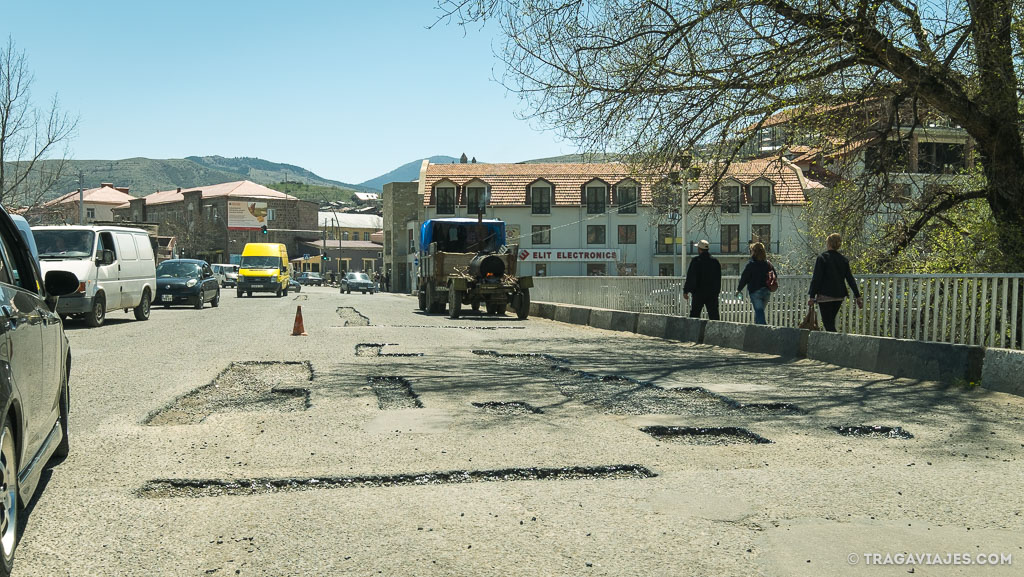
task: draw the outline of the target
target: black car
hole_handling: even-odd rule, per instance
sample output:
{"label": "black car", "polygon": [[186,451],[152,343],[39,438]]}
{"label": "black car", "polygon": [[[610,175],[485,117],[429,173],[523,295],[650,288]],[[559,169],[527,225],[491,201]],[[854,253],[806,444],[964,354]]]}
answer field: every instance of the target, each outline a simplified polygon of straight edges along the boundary
{"label": "black car", "polygon": [[168,307],[175,304],[188,304],[200,310],[208,300],[212,307],[218,307],[220,298],[220,288],[219,283],[210,266],[206,261],[191,259],[172,259],[161,262],[156,269],[156,295],[154,303]]}
{"label": "black car", "polygon": [[364,294],[368,293],[373,294],[376,290],[376,285],[373,280],[369,277],[367,273],[361,272],[347,272],[340,284],[340,293],[350,293],[354,290],[357,290]]}
{"label": "black car", "polygon": [[78,290],[79,281],[75,274],[58,270],[50,271],[41,283],[39,269],[26,242],[5,210],[0,207],[0,402],[4,403],[0,426],[0,542],[1,557],[0,574],[8,575],[12,568],[18,537],[18,510],[29,503],[38,486],[43,467],[51,457],[64,458],[70,452],[68,435],[70,348],[56,309],[57,296],[70,294]]}
{"label": "black car", "polygon": [[305,272],[298,275],[297,279],[300,284],[305,285],[323,286],[324,280],[320,274],[315,272]]}

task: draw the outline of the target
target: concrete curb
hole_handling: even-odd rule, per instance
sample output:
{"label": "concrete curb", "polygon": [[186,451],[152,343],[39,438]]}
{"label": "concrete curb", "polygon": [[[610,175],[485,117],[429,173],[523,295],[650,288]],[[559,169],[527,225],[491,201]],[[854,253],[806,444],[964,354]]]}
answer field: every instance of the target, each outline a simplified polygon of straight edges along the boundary
{"label": "concrete curb", "polygon": [[717,321],[675,316],[628,312],[549,303],[531,303],[531,314],[558,321],[610,330],[634,332],[643,335],[690,343],[706,344],[787,358],[806,358],[838,366],[908,378],[949,383],[980,382],[987,389],[1024,396],[1024,351],[889,338]]}
{"label": "concrete curb", "polygon": [[571,324],[588,325],[592,309],[584,307],[560,304],[555,304],[554,321],[563,322]]}
{"label": "concrete curb", "polygon": [[638,313],[634,313],[607,309],[592,309],[590,314],[589,325],[595,328],[610,330],[629,332],[636,332]]}
{"label": "concrete curb", "polygon": [[981,380],[981,386],[990,390],[1024,396],[1024,351],[1006,349],[990,348],[985,350]]}

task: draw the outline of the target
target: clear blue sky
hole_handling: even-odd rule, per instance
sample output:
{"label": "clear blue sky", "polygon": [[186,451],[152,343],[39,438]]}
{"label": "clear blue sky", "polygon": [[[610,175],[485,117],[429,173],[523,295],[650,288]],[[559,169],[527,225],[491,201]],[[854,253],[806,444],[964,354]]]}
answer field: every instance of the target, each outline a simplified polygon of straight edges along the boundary
{"label": "clear blue sky", "polygon": [[514,162],[575,152],[575,146],[514,116],[524,110],[519,100],[491,78],[500,77],[492,46],[502,45],[495,33],[475,27],[465,32],[453,25],[425,29],[437,18],[433,0],[286,2],[208,0],[57,2],[0,0],[0,33],[5,44],[8,35],[25,54],[34,77],[33,99],[43,106],[56,93],[63,109],[80,116],[79,132],[71,144],[74,159],[177,158],[193,155],[248,156],[303,166],[324,177],[354,183],[373,178],[407,162],[433,155],[474,156],[481,162]]}

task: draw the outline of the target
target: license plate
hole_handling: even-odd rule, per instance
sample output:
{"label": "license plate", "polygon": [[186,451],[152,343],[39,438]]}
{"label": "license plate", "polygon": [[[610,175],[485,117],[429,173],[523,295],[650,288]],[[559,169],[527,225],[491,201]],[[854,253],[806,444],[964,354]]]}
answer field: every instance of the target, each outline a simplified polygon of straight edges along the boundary
{"label": "license plate", "polygon": [[260,289],[267,288],[267,285],[259,284],[254,284],[250,286],[254,289]]}
{"label": "license plate", "polygon": [[164,294],[166,295],[162,295],[162,301],[166,302],[170,302],[173,301],[173,297],[172,295],[168,295]]}

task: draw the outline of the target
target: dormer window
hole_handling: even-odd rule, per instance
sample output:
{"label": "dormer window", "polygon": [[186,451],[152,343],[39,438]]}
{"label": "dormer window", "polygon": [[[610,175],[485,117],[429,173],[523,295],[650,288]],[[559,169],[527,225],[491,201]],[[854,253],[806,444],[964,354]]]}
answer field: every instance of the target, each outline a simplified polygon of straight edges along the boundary
{"label": "dormer window", "polygon": [[721,195],[721,213],[739,213],[740,201],[740,186],[734,184],[732,185],[724,185],[720,187]]}
{"label": "dormer window", "polygon": [[455,186],[437,186],[435,190],[436,210],[437,214],[455,214],[456,199]]}
{"label": "dormer window", "polygon": [[751,188],[751,209],[752,213],[771,213],[771,187],[767,185],[753,185]]}
{"label": "dormer window", "polygon": [[468,214],[480,214],[486,212],[487,192],[486,186],[466,186],[466,201]]}
{"label": "dormer window", "polygon": [[618,210],[618,214],[636,214],[638,201],[638,188],[635,183],[627,181],[620,184],[616,187]]}
{"label": "dormer window", "polygon": [[531,214],[551,214],[551,186],[547,183],[542,183],[532,184],[530,188],[531,198]]}
{"label": "dormer window", "polygon": [[607,196],[607,187],[602,183],[596,181],[587,185],[585,189],[585,201],[587,209],[587,214],[602,214],[606,212]]}

